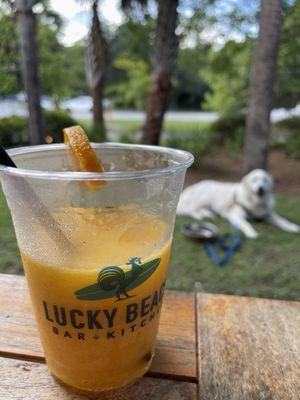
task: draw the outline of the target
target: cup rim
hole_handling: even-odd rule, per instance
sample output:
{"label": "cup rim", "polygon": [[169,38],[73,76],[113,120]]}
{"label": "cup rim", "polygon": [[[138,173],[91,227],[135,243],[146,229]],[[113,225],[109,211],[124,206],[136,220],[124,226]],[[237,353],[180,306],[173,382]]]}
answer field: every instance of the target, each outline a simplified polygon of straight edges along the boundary
{"label": "cup rim", "polygon": [[[52,171],[43,171],[10,167],[0,164],[0,172],[8,175],[49,180],[85,181],[86,180],[92,181],[103,180],[113,181],[118,180],[144,178],[164,174],[174,173],[176,171],[186,169],[194,163],[194,156],[189,152],[162,146],[130,144],[105,142],[107,143],[91,143],[93,148],[120,148],[132,150],[135,149],[153,151],[157,153],[163,153],[175,156],[182,160],[166,167],[145,169],[134,171],[118,171],[97,173],[93,172]],[[8,154],[12,157],[24,154],[63,149],[65,148],[65,144],[61,143],[62,144],[54,144],[29,146],[9,149]]]}

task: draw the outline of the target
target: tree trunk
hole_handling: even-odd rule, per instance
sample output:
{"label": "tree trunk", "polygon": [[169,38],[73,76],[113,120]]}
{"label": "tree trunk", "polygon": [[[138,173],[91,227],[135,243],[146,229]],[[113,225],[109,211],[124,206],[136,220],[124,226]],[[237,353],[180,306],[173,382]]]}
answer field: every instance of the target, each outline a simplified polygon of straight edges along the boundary
{"label": "tree trunk", "polygon": [[175,33],[178,19],[178,11],[177,13],[178,0],[157,0],[158,6],[158,14],[156,26],[154,51],[153,62],[153,70],[151,87],[146,112],[146,120],[142,130],[142,143],[158,145],[165,112],[167,108],[171,86],[171,77],[176,63],[178,47],[178,39]]}
{"label": "tree trunk", "polygon": [[277,58],[280,36],[280,32],[282,17],[282,0],[261,0],[261,9],[259,19],[259,34],[254,51],[251,73],[249,105],[246,120],[245,159],[244,169],[246,173],[256,168],[266,168],[269,133],[270,129],[270,115],[273,99],[273,89],[276,76],[277,62]]}
{"label": "tree trunk", "polygon": [[38,71],[38,65],[36,43],[36,34],[35,17],[32,11],[34,0],[16,0],[16,5],[18,21],[20,32],[20,50],[22,62],[22,75],[27,97],[28,110],[29,114],[29,140],[30,144],[38,144],[45,143],[45,124],[44,117],[40,102],[40,89]]}
{"label": "tree trunk", "polygon": [[100,132],[103,138],[105,138],[105,125],[104,120],[103,99],[103,79],[101,79],[98,83],[94,85],[92,89],[93,107],[93,127]]}
{"label": "tree trunk", "polygon": [[106,40],[105,40],[98,15],[97,5],[97,1],[94,1],[92,8],[93,15],[91,28],[88,41],[87,64],[87,76],[89,85],[90,85],[93,102],[93,127],[99,134],[102,140],[105,140],[105,130],[103,104],[103,93],[105,74],[108,65],[107,46]]}

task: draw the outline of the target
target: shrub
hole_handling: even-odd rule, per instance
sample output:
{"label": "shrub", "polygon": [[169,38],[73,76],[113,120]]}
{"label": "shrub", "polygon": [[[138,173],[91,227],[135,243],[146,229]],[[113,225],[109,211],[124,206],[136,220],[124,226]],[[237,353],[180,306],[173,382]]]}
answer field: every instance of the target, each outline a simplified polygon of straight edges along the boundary
{"label": "shrub", "polygon": [[62,130],[66,127],[73,126],[71,125],[76,125],[77,123],[67,112],[58,110],[56,111],[45,111],[45,116],[46,132],[47,136],[51,137],[54,143],[58,143],[63,142],[63,137]]}
{"label": "shrub", "polygon": [[[4,118],[0,119],[0,143],[5,147],[12,147],[26,145],[28,144],[28,130],[27,121],[26,117],[14,116]],[[45,113],[46,135],[51,137],[53,142],[62,142],[63,140],[62,129],[68,126],[76,125],[76,121],[67,113],[63,111],[46,111]]]}
{"label": "shrub", "polygon": [[[209,124],[201,122],[197,122],[167,121],[164,124],[163,130],[160,141],[161,145],[188,151],[194,154],[195,158],[195,164],[200,163],[200,156],[203,156],[207,152],[211,145],[212,141],[212,135],[209,129]],[[141,134],[140,130],[141,122],[134,121],[134,123],[130,121],[130,124],[125,124],[125,129],[121,122],[117,127],[110,126],[120,134],[118,141],[125,143],[139,143]],[[122,129],[118,129],[120,125]]]}
{"label": "shrub", "polygon": [[24,117],[15,116],[11,116],[0,119],[0,142],[2,146],[7,147],[11,147],[23,145],[27,144],[27,123]]}
{"label": "shrub", "polygon": [[296,132],[292,132],[289,136],[287,140],[286,147],[289,155],[294,158],[300,159],[300,131]]}
{"label": "shrub", "polygon": [[292,132],[300,132],[300,116],[293,116],[279,121],[275,123],[275,125],[277,128],[281,128],[287,131]]}
{"label": "shrub", "polygon": [[200,135],[204,132],[202,131],[207,131],[210,125],[210,123],[209,122],[201,121],[174,121],[166,120],[164,123],[163,128],[163,132],[165,132],[171,135],[174,134],[180,135],[178,134],[182,133],[192,135]]}
{"label": "shrub", "polygon": [[214,137],[214,141],[218,144],[224,145],[228,145],[237,149],[241,148],[243,144],[245,128],[245,115],[242,113],[235,113],[221,116],[219,119],[212,123],[210,128],[212,132]]}
{"label": "shrub", "polygon": [[276,129],[281,136],[285,138],[286,149],[289,155],[295,158],[300,159],[300,116],[294,116],[277,122],[275,125]]}
{"label": "shrub", "polygon": [[204,155],[208,150],[211,146],[212,138],[211,132],[208,130],[203,130],[201,133],[199,132],[196,134],[186,132],[184,133],[175,133],[163,135],[161,143],[162,145],[179,149],[185,150],[191,152],[195,157],[195,165],[200,165],[200,157]]}
{"label": "shrub", "polygon": [[129,144],[139,144],[140,142],[139,138],[136,134],[132,133],[133,134],[127,134],[125,133],[121,135],[117,141],[117,142]]}
{"label": "shrub", "polygon": [[88,136],[90,141],[93,142],[101,142],[105,141],[105,137],[104,132],[103,132],[99,129],[92,126],[83,126],[84,129]]}

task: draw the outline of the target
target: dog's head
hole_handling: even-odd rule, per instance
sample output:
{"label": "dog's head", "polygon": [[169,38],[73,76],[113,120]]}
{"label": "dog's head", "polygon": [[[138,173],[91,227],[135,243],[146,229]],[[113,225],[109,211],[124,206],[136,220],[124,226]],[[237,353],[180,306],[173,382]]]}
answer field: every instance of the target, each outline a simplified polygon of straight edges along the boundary
{"label": "dog's head", "polygon": [[253,194],[261,198],[262,198],[266,195],[272,192],[273,188],[273,179],[271,175],[264,170],[260,169],[255,169],[248,174],[242,179],[242,183],[247,189],[249,191]]}

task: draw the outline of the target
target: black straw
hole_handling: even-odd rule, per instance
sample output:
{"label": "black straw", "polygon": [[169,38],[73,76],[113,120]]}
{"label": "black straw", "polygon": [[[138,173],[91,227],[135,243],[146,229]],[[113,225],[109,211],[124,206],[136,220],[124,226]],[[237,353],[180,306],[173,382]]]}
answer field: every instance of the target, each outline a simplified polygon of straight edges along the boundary
{"label": "black straw", "polygon": [[0,164],[10,167],[17,168],[16,164],[14,162],[8,154],[6,150],[0,145]]}

